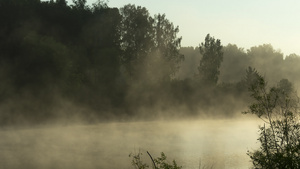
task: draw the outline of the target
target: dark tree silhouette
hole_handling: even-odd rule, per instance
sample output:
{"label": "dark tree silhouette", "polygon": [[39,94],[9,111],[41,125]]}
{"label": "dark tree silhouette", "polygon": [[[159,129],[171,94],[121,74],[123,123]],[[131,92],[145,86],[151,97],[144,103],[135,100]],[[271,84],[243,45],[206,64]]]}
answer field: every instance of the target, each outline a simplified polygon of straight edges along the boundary
{"label": "dark tree silhouette", "polygon": [[217,84],[218,80],[218,77],[220,73],[219,69],[223,60],[223,54],[221,42],[219,39],[216,40],[208,34],[205,38],[205,42],[200,44],[200,53],[202,56],[199,67],[198,68],[200,76],[203,82],[209,84]]}
{"label": "dark tree silhouette", "polygon": [[146,8],[129,4],[121,8],[120,12],[122,16],[122,20],[120,28],[121,36],[121,48],[123,52],[121,58],[124,65],[128,73],[131,78],[136,78],[138,73],[137,67],[143,63],[143,59],[150,53],[153,46],[153,33],[154,31],[152,27],[153,23],[153,19]]}
{"label": "dark tree silhouette", "polygon": [[268,88],[264,78],[254,69],[249,68],[247,72],[246,81],[248,85],[249,92],[254,100],[252,104],[249,106],[249,110],[243,113],[249,113],[254,114],[265,122],[265,125],[260,127],[260,134],[259,139],[261,146],[259,149],[248,153],[255,168],[277,169],[286,168],[300,168],[300,158],[299,154],[300,148],[300,144],[299,140],[300,134],[299,111],[298,113],[299,99],[291,84],[287,79],[283,79],[274,87]]}
{"label": "dark tree silhouette", "polygon": [[179,52],[182,37],[177,38],[177,35],[179,31],[179,27],[174,27],[173,23],[172,23],[167,19],[166,18],[165,14],[161,15],[162,14],[159,14],[154,17],[155,39],[155,43],[156,54],[161,56],[162,61],[162,65],[160,65],[160,68],[162,76],[161,78],[165,80],[170,80],[175,74],[179,69],[179,63],[183,61],[184,60],[184,56]]}
{"label": "dark tree silhouette", "polygon": [[169,81],[179,69],[179,63],[183,60],[183,56],[179,53],[181,38],[176,38],[179,31],[178,27],[174,27],[172,23],[163,15],[157,14],[154,18],[150,16],[146,8],[129,4],[120,9],[121,14],[123,18],[121,26],[121,48],[123,52],[122,57],[123,64],[131,78],[147,80],[149,82],[165,80]]}

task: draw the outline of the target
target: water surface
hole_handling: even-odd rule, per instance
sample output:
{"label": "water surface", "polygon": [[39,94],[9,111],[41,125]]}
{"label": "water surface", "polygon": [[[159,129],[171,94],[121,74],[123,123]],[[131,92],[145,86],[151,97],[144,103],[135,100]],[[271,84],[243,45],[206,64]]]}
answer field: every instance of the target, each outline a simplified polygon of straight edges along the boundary
{"label": "water surface", "polygon": [[34,169],[97,169],[125,169],[133,168],[131,165],[131,158],[127,156],[132,153],[142,152],[144,161],[149,163],[149,158],[146,153],[148,150],[154,158],[159,156],[160,152],[164,152],[170,162],[175,158],[177,163],[188,169],[199,168],[199,164],[209,166],[213,165],[216,169],[223,168],[235,168],[242,169],[251,167],[250,159],[246,154],[247,150],[251,150],[258,147],[257,141],[259,121],[241,119],[239,120],[201,120],[165,122],[167,121],[147,122],[113,123],[104,123],[96,125],[82,125],[47,127],[31,129],[9,129],[0,131],[0,168],[15,169],[13,168]]}

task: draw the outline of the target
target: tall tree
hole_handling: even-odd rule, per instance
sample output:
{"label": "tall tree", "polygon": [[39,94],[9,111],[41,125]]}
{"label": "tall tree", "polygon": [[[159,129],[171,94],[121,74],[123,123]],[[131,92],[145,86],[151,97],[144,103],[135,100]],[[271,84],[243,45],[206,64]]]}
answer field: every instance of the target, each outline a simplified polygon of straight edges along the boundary
{"label": "tall tree", "polygon": [[129,4],[121,8],[120,11],[122,18],[120,29],[121,35],[121,48],[123,52],[121,59],[130,77],[134,77],[136,73],[138,73],[136,69],[136,65],[139,65],[142,59],[149,54],[151,50],[151,46],[153,46],[153,30],[152,26],[153,22],[153,18],[149,14],[148,10],[143,7]]}
{"label": "tall tree", "polygon": [[154,24],[155,32],[154,40],[156,55],[160,55],[161,59],[161,63],[160,68],[161,74],[161,78],[165,80],[170,80],[175,74],[179,69],[179,63],[184,60],[184,56],[179,52],[180,47],[182,38],[180,36],[178,39],[177,35],[179,31],[179,26],[175,27],[172,22],[171,22],[166,18],[165,14],[159,14],[154,16]]}
{"label": "tall tree", "polygon": [[183,60],[183,56],[179,52],[181,38],[176,37],[180,29],[174,26],[164,15],[159,14],[152,17],[149,14],[146,8],[129,4],[120,9],[120,12],[123,18],[121,23],[121,48],[123,52],[122,57],[122,62],[131,78],[134,77],[138,79],[140,78],[151,81],[171,79],[172,76],[178,69],[179,62]]}
{"label": "tall tree", "polygon": [[210,36],[208,33],[205,39],[205,42],[200,45],[199,50],[200,48],[200,53],[202,56],[199,67],[198,68],[200,76],[204,83],[211,84],[216,84],[218,81],[218,77],[220,73],[219,69],[223,60],[223,55],[221,42],[219,39],[215,40],[215,38]]}
{"label": "tall tree", "polygon": [[[91,84],[97,86],[101,86],[105,85],[112,88],[112,84],[119,74],[119,56],[120,52],[118,27],[120,23],[121,17],[117,8],[113,8],[97,7],[94,11],[92,15],[82,29],[81,37],[80,46],[84,46],[84,58],[87,59],[86,71],[85,71]],[[79,64],[83,58],[80,58],[78,65]]]}

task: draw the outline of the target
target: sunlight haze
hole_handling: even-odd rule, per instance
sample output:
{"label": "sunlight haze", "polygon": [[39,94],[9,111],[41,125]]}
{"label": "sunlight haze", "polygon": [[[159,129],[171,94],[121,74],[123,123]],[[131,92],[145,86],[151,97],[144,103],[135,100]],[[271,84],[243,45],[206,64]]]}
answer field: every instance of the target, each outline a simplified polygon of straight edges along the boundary
{"label": "sunlight haze", "polygon": [[[222,0],[216,1],[203,0],[199,1],[195,0],[183,1],[176,0],[172,1],[168,0],[163,1],[159,0],[154,0],[150,1],[144,0],[110,0],[107,6],[120,8],[127,4],[134,4],[140,6],[146,7],[152,16],[159,13],[165,13],[167,18],[175,25],[178,25],[180,30],[179,36],[182,36],[182,46],[191,46],[196,47],[203,41],[206,34],[209,33],[216,38],[220,39],[225,46],[229,43],[234,44],[241,48],[248,49],[253,46],[256,46],[264,44],[271,44],[276,50],[280,50],[284,55],[288,55],[292,53],[300,54],[300,50],[299,46],[300,28],[300,1],[292,0],[271,0],[266,0],[262,1],[256,0],[252,1],[230,0],[226,1]],[[94,0],[88,0],[89,5],[96,1]]]}
{"label": "sunlight haze", "polygon": [[185,0],[23,0],[0,0],[0,82],[0,169],[130,169],[134,168],[177,169],[205,168],[228,169],[236,168],[241,169],[255,168],[260,169],[287,168],[300,169],[300,115],[299,111],[300,71],[300,0],[290,0]]}

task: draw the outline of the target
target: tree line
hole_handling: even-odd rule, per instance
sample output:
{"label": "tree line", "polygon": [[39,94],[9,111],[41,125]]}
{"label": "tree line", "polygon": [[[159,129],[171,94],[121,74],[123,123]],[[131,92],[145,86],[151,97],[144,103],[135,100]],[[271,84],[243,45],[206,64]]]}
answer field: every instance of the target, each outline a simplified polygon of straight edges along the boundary
{"label": "tree line", "polygon": [[232,116],[236,110],[243,109],[248,99],[244,79],[246,67],[251,66],[264,73],[272,80],[278,77],[283,77],[296,80],[299,58],[295,55],[287,56],[284,60],[281,53],[274,50],[269,44],[251,48],[246,52],[235,45],[222,46],[221,41],[208,34],[198,48],[181,47],[181,41],[182,37],[178,37],[179,27],[168,20],[165,14],[158,14],[151,16],[148,10],[144,7],[129,4],[119,9],[110,7],[101,0],[88,7],[85,0],[73,0],[73,5],[68,5],[65,0],[48,1],[32,0],[0,0],[0,64],[0,100],[1,104],[0,115],[0,121],[2,125],[25,122],[34,123],[41,123],[63,117],[68,118],[75,116],[91,121],[96,120],[144,118],[153,118],[162,114],[169,116],[184,116],[197,115],[205,112],[214,115]]}
{"label": "tree line", "polygon": [[63,107],[69,103],[85,109],[83,116],[90,116],[92,120],[94,116],[111,116],[125,114],[133,114],[132,110],[136,105],[127,99],[131,86],[151,83],[155,84],[164,82],[169,83],[179,67],[178,63],[183,60],[183,56],[179,52],[181,38],[177,36],[179,29],[162,14],[151,16],[146,8],[129,4],[119,9],[109,7],[104,2],[99,1],[90,6],[86,5],[86,0],[74,0],[72,5],[68,5],[65,0],[48,1],[32,0],[0,0],[0,7],[1,24],[0,33],[1,85],[1,100],[3,107],[1,113],[2,123],[9,123],[17,118],[35,121],[42,121],[46,119],[56,118],[62,114],[54,112]]}
{"label": "tree line", "polygon": [[[300,56],[294,53],[284,56],[285,55],[279,51],[281,50],[275,50],[271,44],[265,44],[257,46],[252,47],[247,50],[240,48],[234,44],[229,44],[223,47],[223,61],[220,68],[219,83],[225,82],[226,83],[235,83],[241,80],[245,74],[245,70],[250,66],[254,68],[259,72],[263,74],[268,82],[274,84],[282,78],[286,78],[293,82],[298,89],[299,83],[300,85],[298,75],[299,69],[297,65],[300,63]],[[187,47],[183,47],[179,50],[185,55],[185,62],[181,62],[181,69],[178,74],[178,78],[183,79],[188,78],[192,78],[197,72],[197,68],[199,65],[198,61],[200,60],[202,56],[199,52],[199,48]]]}

